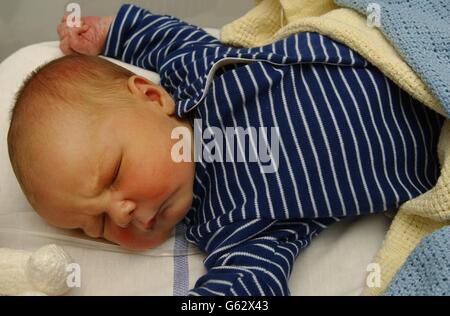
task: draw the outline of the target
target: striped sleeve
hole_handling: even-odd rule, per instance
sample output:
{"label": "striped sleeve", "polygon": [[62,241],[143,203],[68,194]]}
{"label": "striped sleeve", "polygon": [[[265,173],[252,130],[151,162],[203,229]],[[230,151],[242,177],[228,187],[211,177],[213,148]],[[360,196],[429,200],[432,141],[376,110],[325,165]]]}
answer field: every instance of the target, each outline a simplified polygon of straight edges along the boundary
{"label": "striped sleeve", "polygon": [[207,273],[198,280],[194,288],[188,294],[192,296],[284,296],[289,295],[288,282],[294,262],[301,250],[309,244],[311,239],[336,219],[284,222],[256,219],[246,222],[240,222],[225,226],[205,237],[201,240],[207,240],[205,247],[209,254],[205,261]]}
{"label": "striped sleeve", "polygon": [[133,5],[123,5],[116,16],[109,30],[102,55],[120,60],[127,63],[146,69],[159,72],[159,68],[170,55],[182,53],[183,49],[187,52],[197,45],[220,44],[218,40],[199,27],[190,25],[174,17],[168,16],[155,15],[146,10]]}

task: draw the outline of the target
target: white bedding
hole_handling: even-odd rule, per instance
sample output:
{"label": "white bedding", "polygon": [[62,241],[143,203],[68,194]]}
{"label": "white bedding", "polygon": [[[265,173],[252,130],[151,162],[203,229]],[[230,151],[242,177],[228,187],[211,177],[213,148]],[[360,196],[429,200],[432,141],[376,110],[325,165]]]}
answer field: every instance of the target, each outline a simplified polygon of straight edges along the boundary
{"label": "white bedding", "polygon": [[[81,265],[82,279],[82,287],[71,291],[69,295],[181,295],[187,291],[204,272],[202,261],[205,256],[194,247],[186,243],[180,234],[175,235],[160,248],[140,254],[123,251],[119,247],[98,241],[87,239],[73,232],[60,230],[50,227],[34,213],[21,192],[12,172],[7,154],[6,135],[8,127],[9,113],[14,95],[28,73],[43,63],[61,56],[56,42],[50,42],[29,46],[17,52],[0,64],[0,236],[0,247],[14,248],[32,250],[49,243],[56,243],[63,246],[70,255]],[[290,288],[293,295],[358,295],[364,285],[367,267],[380,246],[390,221],[383,214],[356,219],[346,220],[333,226],[314,240],[311,246],[302,253],[296,263],[290,281]],[[158,82],[158,75],[127,65],[127,68]],[[218,31],[212,31],[216,36]]]}

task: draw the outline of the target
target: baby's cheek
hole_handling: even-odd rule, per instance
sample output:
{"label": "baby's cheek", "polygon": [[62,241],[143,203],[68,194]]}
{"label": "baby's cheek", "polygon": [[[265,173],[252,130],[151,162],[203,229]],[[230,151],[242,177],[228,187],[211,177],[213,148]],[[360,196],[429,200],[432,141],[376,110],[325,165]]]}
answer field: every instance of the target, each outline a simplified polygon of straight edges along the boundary
{"label": "baby's cheek", "polygon": [[167,181],[171,176],[168,174],[162,177],[160,173],[156,174],[153,174],[144,170],[139,171],[129,176],[126,183],[123,181],[123,188],[125,188],[130,198],[134,198],[136,200],[141,200],[158,201],[165,196],[166,196],[168,189]]}

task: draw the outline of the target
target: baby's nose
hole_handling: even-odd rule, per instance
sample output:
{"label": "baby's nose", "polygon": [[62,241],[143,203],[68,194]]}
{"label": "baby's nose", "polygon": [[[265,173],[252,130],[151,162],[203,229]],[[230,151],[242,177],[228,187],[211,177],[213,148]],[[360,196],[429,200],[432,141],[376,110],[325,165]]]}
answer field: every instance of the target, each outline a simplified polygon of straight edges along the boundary
{"label": "baby's nose", "polygon": [[108,214],[113,222],[120,227],[125,228],[129,226],[133,219],[133,214],[136,208],[136,204],[134,202],[130,201],[121,201],[112,207],[110,211],[108,211]]}

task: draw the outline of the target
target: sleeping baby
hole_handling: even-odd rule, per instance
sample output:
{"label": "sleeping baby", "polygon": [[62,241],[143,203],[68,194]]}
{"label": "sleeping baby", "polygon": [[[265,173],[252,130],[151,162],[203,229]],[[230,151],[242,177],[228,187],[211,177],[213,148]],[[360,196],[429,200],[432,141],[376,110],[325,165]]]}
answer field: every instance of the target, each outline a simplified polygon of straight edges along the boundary
{"label": "sleeping baby", "polygon": [[[87,17],[79,28],[68,28],[64,18],[58,28],[63,52],[67,55],[40,68],[29,77],[20,91],[13,111],[8,140],[11,163],[22,189],[33,208],[50,224],[65,229],[82,229],[89,237],[105,239],[129,249],[142,250],[157,247],[169,237],[177,224],[184,221],[187,226],[186,239],[208,254],[204,262],[207,271],[190,291],[190,295],[289,295],[288,281],[296,256],[325,228],[341,219],[395,210],[404,202],[424,193],[434,186],[439,175],[437,144],[443,118],[421,105],[355,52],[342,44],[316,33],[298,33],[270,45],[248,49],[227,46],[201,29],[169,16],[156,15],[134,5],[124,5],[115,17]],[[98,56],[99,54],[160,73],[161,85],[151,82]],[[189,150],[180,150],[181,160],[173,156],[181,138],[173,135],[185,130],[183,140]],[[237,137],[217,137],[232,133]]]}

